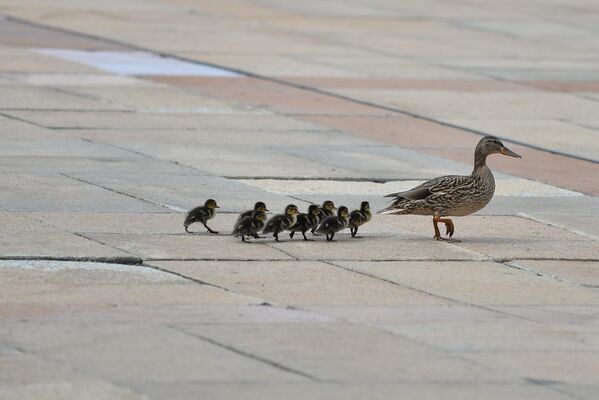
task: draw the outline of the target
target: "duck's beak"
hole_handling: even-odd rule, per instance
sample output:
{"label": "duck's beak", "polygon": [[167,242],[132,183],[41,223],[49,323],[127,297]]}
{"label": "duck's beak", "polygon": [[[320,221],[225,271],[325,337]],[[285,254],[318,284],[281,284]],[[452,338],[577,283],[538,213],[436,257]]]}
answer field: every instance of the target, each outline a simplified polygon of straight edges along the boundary
{"label": "duck's beak", "polygon": [[501,154],[512,157],[518,158],[522,158],[521,156],[504,146],[501,150],[500,149]]}

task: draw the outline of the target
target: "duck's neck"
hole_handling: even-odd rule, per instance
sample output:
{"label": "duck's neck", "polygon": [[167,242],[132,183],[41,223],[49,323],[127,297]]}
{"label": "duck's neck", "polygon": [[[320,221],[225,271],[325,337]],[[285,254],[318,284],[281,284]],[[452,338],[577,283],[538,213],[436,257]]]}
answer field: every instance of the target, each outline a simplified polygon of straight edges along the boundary
{"label": "duck's neck", "polygon": [[481,151],[478,149],[476,149],[474,157],[474,168],[472,174],[472,175],[476,175],[482,172],[486,172],[488,169],[486,162],[487,154],[485,154]]}

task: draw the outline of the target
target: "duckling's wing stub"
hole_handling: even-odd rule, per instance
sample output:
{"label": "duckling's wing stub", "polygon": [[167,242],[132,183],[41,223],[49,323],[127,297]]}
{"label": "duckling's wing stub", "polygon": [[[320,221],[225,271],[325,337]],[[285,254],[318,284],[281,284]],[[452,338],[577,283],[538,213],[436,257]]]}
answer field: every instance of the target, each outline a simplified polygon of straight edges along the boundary
{"label": "duckling's wing stub", "polygon": [[207,221],[209,215],[208,214],[207,210],[203,207],[198,207],[191,210],[186,217],[185,222],[187,226],[195,222],[203,222]]}

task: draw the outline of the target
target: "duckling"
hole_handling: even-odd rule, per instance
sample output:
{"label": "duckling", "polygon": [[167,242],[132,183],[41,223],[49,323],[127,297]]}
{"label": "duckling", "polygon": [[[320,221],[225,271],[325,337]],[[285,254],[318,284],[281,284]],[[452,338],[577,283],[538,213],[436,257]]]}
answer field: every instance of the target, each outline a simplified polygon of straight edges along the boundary
{"label": "duckling", "polygon": [[[336,208],[332,200],[327,200],[325,201],[324,201],[322,206],[320,209],[319,221],[317,222],[319,223],[325,218],[329,216],[333,216],[335,215],[334,211]],[[320,236],[316,233],[316,228],[318,227],[318,223],[313,229],[312,227],[311,233],[316,236]]]}
{"label": "duckling", "polygon": [[204,206],[200,206],[193,209],[188,213],[184,222],[185,232],[191,233],[188,228],[192,224],[200,221],[209,232],[214,234],[218,234],[218,232],[213,230],[207,226],[207,221],[211,219],[215,216],[216,212],[216,208],[220,208],[214,199],[209,199],[205,202]]}
{"label": "duckling", "polygon": [[310,205],[308,209],[307,213],[302,213],[298,215],[296,224],[289,228],[291,232],[289,236],[293,239],[295,232],[301,232],[305,241],[310,240],[306,237],[305,233],[311,229],[317,227],[320,217],[321,211],[317,205]]}
{"label": "duckling", "polygon": [[319,226],[316,231],[317,232],[326,235],[327,241],[333,241],[334,235],[338,232],[348,227],[349,221],[349,212],[347,207],[341,206],[338,210],[337,216],[329,216],[324,219]]}
{"label": "duckling", "polygon": [[262,232],[263,234],[273,233],[275,241],[279,242],[278,234],[294,226],[297,220],[297,216],[299,213],[297,206],[290,204],[285,209],[285,213],[275,215],[268,220]]}
{"label": "duckling", "polygon": [[[407,191],[389,194],[385,196],[393,198],[391,205],[379,211],[380,214],[389,214],[404,215],[409,214],[433,216],[434,238],[440,240],[459,242],[459,240],[451,239],[455,231],[453,221],[446,216],[465,216],[473,213],[485,207],[493,197],[495,186],[493,174],[486,164],[486,157],[491,154],[497,154],[518,158],[522,157],[509,149],[497,138],[492,136],[484,136],[477,144],[474,154],[474,167],[472,173],[466,176],[452,175],[435,178]],[[447,238],[442,238],[438,226],[439,221],[445,224]]]}
{"label": "duckling", "polygon": [[358,227],[370,221],[372,217],[369,202],[363,201],[361,205],[359,210],[355,210],[350,213],[349,226],[352,238],[356,238],[357,231],[358,231]]}
{"label": "duckling", "polygon": [[252,217],[253,213],[258,210],[266,212],[270,211],[266,208],[266,207],[265,203],[260,201],[256,202],[253,209],[242,212],[239,216],[238,220],[240,220],[245,217]]}
{"label": "duckling", "polygon": [[242,218],[238,220],[234,227],[232,234],[233,236],[237,237],[241,236],[242,241],[246,243],[245,236],[252,236],[255,238],[259,238],[257,231],[258,232],[264,228],[266,217],[266,212],[261,210],[254,210],[251,216],[247,216]]}

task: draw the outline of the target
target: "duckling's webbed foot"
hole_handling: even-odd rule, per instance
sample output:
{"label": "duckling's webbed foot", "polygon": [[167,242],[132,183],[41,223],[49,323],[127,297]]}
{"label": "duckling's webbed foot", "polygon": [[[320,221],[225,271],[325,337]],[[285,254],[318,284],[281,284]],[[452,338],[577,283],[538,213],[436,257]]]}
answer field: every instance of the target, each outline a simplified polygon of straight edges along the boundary
{"label": "duckling's webbed foot", "polygon": [[204,223],[203,226],[204,224],[204,226],[208,231],[209,232],[213,234],[217,234],[219,233],[218,231],[214,231],[214,230],[207,226],[208,225]]}
{"label": "duckling's webbed foot", "polygon": [[186,232],[188,233],[192,233],[188,228],[188,226],[184,226]]}
{"label": "duckling's webbed foot", "polygon": [[333,233],[329,235],[328,234],[326,235],[327,239],[327,241],[331,242],[335,241],[333,239],[335,234]]}

